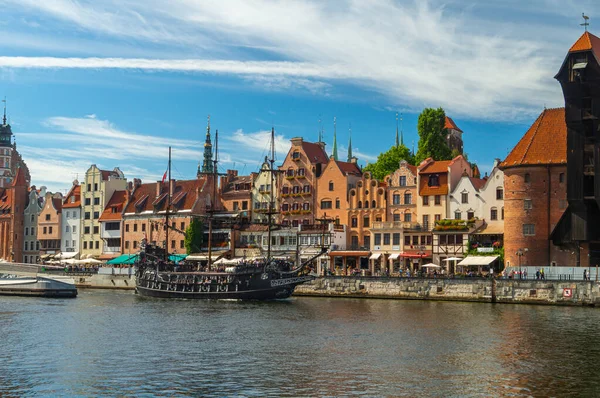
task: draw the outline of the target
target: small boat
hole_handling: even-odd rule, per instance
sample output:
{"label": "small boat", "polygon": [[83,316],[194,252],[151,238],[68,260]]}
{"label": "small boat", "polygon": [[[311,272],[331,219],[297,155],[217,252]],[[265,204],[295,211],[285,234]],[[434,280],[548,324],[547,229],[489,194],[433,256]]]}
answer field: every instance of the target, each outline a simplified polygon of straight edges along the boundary
{"label": "small boat", "polygon": [[47,277],[35,276],[33,277],[0,277],[0,295],[31,296],[58,298],[72,298],[76,297],[78,293],[73,278],[55,277]]}

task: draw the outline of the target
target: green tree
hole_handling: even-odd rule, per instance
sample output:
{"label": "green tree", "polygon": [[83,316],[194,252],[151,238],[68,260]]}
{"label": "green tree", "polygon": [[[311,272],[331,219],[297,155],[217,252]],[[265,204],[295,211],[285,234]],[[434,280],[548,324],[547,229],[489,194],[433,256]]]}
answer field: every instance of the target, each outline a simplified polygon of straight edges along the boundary
{"label": "green tree", "polygon": [[442,160],[448,160],[452,159],[452,153],[446,142],[444,125],[445,123],[445,111],[441,108],[436,109],[430,108],[425,108],[419,116],[417,126],[419,137],[418,150],[416,156],[416,160],[417,164],[430,157],[437,161]]}
{"label": "green tree", "polygon": [[377,161],[366,166],[363,170],[371,173],[372,177],[378,180],[383,180],[384,177],[398,169],[401,160],[405,160],[410,164],[414,164],[414,158],[407,147],[403,145],[398,146],[394,145],[387,151],[382,153],[378,156]]}
{"label": "green tree", "polygon": [[200,252],[203,241],[204,233],[203,223],[199,220],[193,217],[190,224],[187,228],[185,232],[185,237],[184,242],[187,254],[198,252]]}

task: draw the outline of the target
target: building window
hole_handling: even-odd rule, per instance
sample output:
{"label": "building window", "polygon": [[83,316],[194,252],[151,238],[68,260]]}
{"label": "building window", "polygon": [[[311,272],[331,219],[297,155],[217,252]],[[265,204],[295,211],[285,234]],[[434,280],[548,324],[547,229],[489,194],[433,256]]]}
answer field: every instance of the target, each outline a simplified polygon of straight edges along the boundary
{"label": "building window", "polygon": [[[98,183],[94,183],[94,191],[98,191]],[[97,246],[96,248],[98,248]]]}
{"label": "building window", "polygon": [[392,244],[395,246],[400,245],[400,233],[393,233],[392,236]]}
{"label": "building window", "polygon": [[125,227],[125,232],[129,232],[129,224],[126,224]]}
{"label": "building window", "polygon": [[412,214],[410,213],[405,213],[404,216],[404,221],[407,222],[411,222],[412,220]]}
{"label": "building window", "polygon": [[242,201],[242,210],[247,210],[248,208],[248,201]]}
{"label": "building window", "polygon": [[306,193],[310,193],[310,185],[306,184],[308,185],[304,185],[303,188],[303,192]]}
{"label": "building window", "polygon": [[466,192],[461,194],[461,203],[466,204],[468,203],[468,193]]}
{"label": "building window", "polygon": [[372,200],[372,206],[370,207],[375,208],[377,207],[376,201],[374,200]]}
{"label": "building window", "polygon": [[90,212],[85,212],[84,214],[84,218],[85,220],[89,220],[90,218]]}
{"label": "building window", "polygon": [[423,196],[423,206],[428,206],[429,204],[429,196]]}
{"label": "building window", "polygon": [[70,228],[68,224],[65,228],[65,232],[70,232]]}
{"label": "building window", "polygon": [[369,228],[370,220],[371,219],[367,216],[366,215],[363,219],[363,227],[368,228]]}
{"label": "building window", "polygon": [[129,249],[130,242],[129,241],[125,241],[125,249]]}
{"label": "building window", "polygon": [[51,226],[49,226],[48,229],[49,234],[52,234],[53,232],[53,227]]}
{"label": "building window", "polygon": [[416,235],[412,237],[412,242],[413,246],[417,246],[419,243],[419,236]]}
{"label": "building window", "polygon": [[87,191],[91,191],[91,184],[87,184]]}
{"label": "building window", "polygon": [[335,206],[336,209],[340,209],[340,199],[336,199]]}
{"label": "building window", "polygon": [[432,174],[434,175],[430,175],[428,179],[428,186],[439,186],[439,176],[436,174]]}
{"label": "building window", "polygon": [[87,249],[87,241],[84,241],[83,244],[83,249]]}
{"label": "building window", "polygon": [[525,173],[524,178],[524,182],[526,183],[530,183],[530,175],[529,173]]}
{"label": "building window", "polygon": [[527,210],[531,210],[532,208],[532,200],[530,199],[525,199],[524,202],[524,209]]}
{"label": "building window", "polygon": [[460,211],[456,211],[455,214],[455,219],[457,220],[461,220],[461,213]]}
{"label": "building window", "polygon": [[401,221],[401,214],[399,213],[394,213],[393,216],[393,220],[394,222],[398,222]]}
{"label": "building window", "polygon": [[496,199],[499,200],[503,200],[503,189],[499,187],[498,187],[496,191]]}
{"label": "building window", "polygon": [[490,211],[490,219],[493,220],[497,220],[498,218],[498,214],[497,208],[493,207]]}
{"label": "building window", "polygon": [[371,236],[367,235],[363,237],[363,243],[364,247],[370,247],[370,237]]}
{"label": "building window", "polygon": [[300,159],[300,152],[298,151],[294,151],[292,155],[292,159]]}
{"label": "building window", "polygon": [[331,209],[332,207],[332,202],[329,200],[322,200],[321,203],[321,209]]}
{"label": "building window", "polygon": [[84,234],[89,234],[90,232],[90,228],[89,226],[85,226],[84,229]]}
{"label": "building window", "polygon": [[100,198],[94,198],[94,205],[100,205]]}
{"label": "building window", "polygon": [[391,239],[390,233],[384,233],[383,236],[383,244],[386,245],[390,245],[390,237]]}
{"label": "building window", "polygon": [[404,196],[404,204],[408,205],[412,203],[412,194],[410,193],[405,193]]}
{"label": "building window", "polygon": [[99,232],[99,226],[94,226],[93,228],[93,232],[94,234],[98,234]]}
{"label": "building window", "polygon": [[95,241],[95,249],[99,249],[99,241]]}
{"label": "building window", "polygon": [[99,217],[99,213],[100,212],[96,211],[92,214],[94,214],[94,219],[98,219]]}
{"label": "building window", "polygon": [[400,195],[398,194],[393,194],[393,205],[398,205],[402,204],[400,202]]}
{"label": "building window", "polygon": [[355,217],[354,216],[351,220],[351,226],[352,228],[356,228],[358,227],[357,218]]}
{"label": "building window", "polygon": [[411,237],[406,235],[405,234],[404,241],[404,245],[406,246],[410,246],[411,242]]}
{"label": "building window", "polygon": [[147,224],[143,223],[141,225],[141,231],[144,232],[146,231],[146,225]]}
{"label": "building window", "polygon": [[89,198],[85,198],[84,204],[87,206],[91,205],[91,199]]}
{"label": "building window", "polygon": [[175,246],[176,242],[177,241],[173,240],[171,242],[171,249],[175,249]]}
{"label": "building window", "polygon": [[25,236],[28,236],[29,229],[27,226],[25,229]]}
{"label": "building window", "polygon": [[441,220],[441,216],[440,214],[436,214],[434,217],[435,222],[437,222]]}
{"label": "building window", "polygon": [[374,245],[377,246],[381,245],[381,234],[377,233],[375,234],[374,235]]}
{"label": "building window", "polygon": [[501,219],[504,220],[504,207],[502,207],[501,210]]}
{"label": "building window", "polygon": [[370,201],[366,200],[364,202],[364,208],[369,208],[369,202]]}
{"label": "building window", "polygon": [[137,241],[134,240],[132,244],[134,250],[135,249],[137,248]]}
{"label": "building window", "polygon": [[183,232],[185,229],[185,222],[181,222],[180,224],[180,228]]}
{"label": "building window", "polygon": [[402,186],[406,186],[406,176],[400,176],[399,179],[399,185]]}
{"label": "building window", "polygon": [[43,233],[44,235],[47,234],[47,227],[43,227]]}
{"label": "building window", "polygon": [[441,203],[441,195],[435,195],[434,200],[435,205],[440,205]]}
{"label": "building window", "polygon": [[51,219],[51,218],[50,214],[46,214],[45,217],[45,221],[50,221]]}
{"label": "building window", "polygon": [[331,181],[329,183],[329,191],[334,191],[334,183],[335,182]]}
{"label": "building window", "polygon": [[362,202],[360,201],[358,201],[357,206],[357,208],[360,208],[358,209],[362,208]]}
{"label": "building window", "polygon": [[565,173],[560,173],[559,176],[559,183],[564,183],[565,181]]}
{"label": "building window", "polygon": [[534,236],[535,234],[535,225],[533,224],[523,224],[523,235],[526,236]]}
{"label": "building window", "polygon": [[133,226],[133,232],[137,232],[138,228],[137,227],[137,223],[134,223]]}
{"label": "building window", "polygon": [[298,176],[305,176],[305,169],[303,168],[299,168],[298,171]]}
{"label": "building window", "polygon": [[468,211],[467,214],[467,219],[470,220],[474,219],[475,218],[474,213],[473,211]]}

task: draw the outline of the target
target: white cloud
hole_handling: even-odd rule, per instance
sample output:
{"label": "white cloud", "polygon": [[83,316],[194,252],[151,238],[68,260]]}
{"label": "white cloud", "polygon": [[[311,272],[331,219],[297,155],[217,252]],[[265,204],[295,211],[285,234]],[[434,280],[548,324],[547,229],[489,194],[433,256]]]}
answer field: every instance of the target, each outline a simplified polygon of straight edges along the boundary
{"label": "white cloud", "polygon": [[[10,0],[7,5],[43,16],[49,25],[53,21],[64,30],[65,24],[96,35],[129,41],[134,40],[150,48],[166,45],[175,50],[165,52],[165,58],[114,58],[100,54],[94,58],[20,57],[0,57],[0,66],[7,68],[112,68],[240,75],[254,85],[269,90],[304,90],[318,96],[335,89],[335,83],[349,83],[383,94],[393,105],[417,110],[425,106],[442,106],[455,116],[499,120],[524,119],[536,114],[542,105],[555,106],[561,104],[560,88],[552,79],[568,47],[577,37],[577,31],[561,27],[557,22],[568,23],[563,11],[552,13],[552,9],[559,8],[557,0],[499,3],[444,3],[440,0],[401,2],[389,0],[346,0],[333,3],[304,0],[277,2],[262,0],[172,0],[168,7],[156,0],[113,0],[104,2],[59,0],[41,2],[33,0]],[[183,48],[193,55],[191,59],[171,59],[173,54],[181,54]],[[535,16],[542,9],[549,21],[546,25]],[[590,13],[599,6],[589,2]],[[569,10],[578,5],[569,1]]]}

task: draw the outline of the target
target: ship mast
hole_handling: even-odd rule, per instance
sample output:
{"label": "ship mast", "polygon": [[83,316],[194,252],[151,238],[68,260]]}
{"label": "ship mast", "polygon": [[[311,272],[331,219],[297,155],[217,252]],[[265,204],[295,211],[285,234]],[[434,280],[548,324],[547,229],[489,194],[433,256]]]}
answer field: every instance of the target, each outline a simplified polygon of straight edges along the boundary
{"label": "ship mast", "polygon": [[269,198],[268,224],[268,230],[267,261],[270,261],[271,257],[271,233],[272,215],[274,211],[273,207],[274,201],[274,164],[275,160],[274,131],[274,127],[272,127],[271,136],[271,158],[269,159],[270,167],[270,184],[271,186]]}
{"label": "ship mast", "polygon": [[171,146],[169,146],[168,169],[168,175],[167,198],[167,202],[165,216],[165,242],[164,261],[167,262],[169,257],[168,253],[169,237],[169,211],[171,204],[171,183],[172,185],[171,178]]}
{"label": "ship mast", "polygon": [[208,248],[208,271],[211,272],[212,260],[212,230],[213,216],[215,209],[214,204],[216,200],[216,188],[218,172],[217,173],[218,153],[218,129],[215,132],[215,146],[213,164],[213,175],[211,199],[209,214]]}

